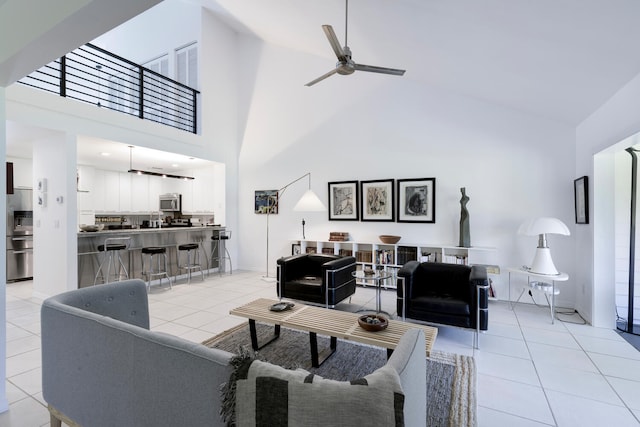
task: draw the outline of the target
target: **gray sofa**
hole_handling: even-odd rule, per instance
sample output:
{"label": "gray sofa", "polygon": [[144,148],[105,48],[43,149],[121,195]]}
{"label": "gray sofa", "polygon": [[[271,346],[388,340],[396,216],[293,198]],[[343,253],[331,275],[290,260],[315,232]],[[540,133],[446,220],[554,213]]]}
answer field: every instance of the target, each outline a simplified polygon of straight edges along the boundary
{"label": "gray sofa", "polygon": [[[44,301],[41,311],[43,396],[51,413],[51,425],[61,426],[61,420],[72,426],[76,425],[97,427],[104,426],[224,426],[220,416],[221,399],[220,386],[229,379],[231,353],[213,349],[170,335],[149,330],[149,316],[146,286],[142,280],[136,279],[80,289],[56,295]],[[424,425],[426,417],[425,345],[422,331],[412,330],[403,337],[388,363],[398,372],[405,395],[404,415],[407,426]]]}

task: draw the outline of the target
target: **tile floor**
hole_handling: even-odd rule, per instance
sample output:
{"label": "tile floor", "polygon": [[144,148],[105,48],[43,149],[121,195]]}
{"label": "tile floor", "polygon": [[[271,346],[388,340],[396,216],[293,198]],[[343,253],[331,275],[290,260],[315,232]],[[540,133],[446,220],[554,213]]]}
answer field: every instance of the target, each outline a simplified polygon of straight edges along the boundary
{"label": "tile floor", "polygon": [[[512,311],[507,303],[492,301],[490,305],[490,330],[481,336],[481,350],[472,349],[472,332],[440,326],[435,349],[475,356],[478,368],[478,418],[480,427],[497,426],[640,426],[640,353],[620,337],[615,331],[557,321],[552,326],[546,309],[521,303]],[[150,294],[151,329],[178,335],[197,343],[246,320],[227,315],[230,309],[258,297],[275,297],[275,284],[263,281],[257,272],[235,272],[230,276],[211,275],[204,283],[194,279],[190,286],[181,281],[171,290],[153,288]],[[39,309],[41,301],[32,297],[30,281],[7,285],[7,392],[11,409],[0,416],[0,427],[35,427],[48,425],[48,415],[41,394],[40,323]],[[341,308],[351,310],[361,307],[375,307],[373,288],[358,288],[350,304],[341,304]],[[384,291],[383,308],[391,313],[395,312],[394,291]]]}

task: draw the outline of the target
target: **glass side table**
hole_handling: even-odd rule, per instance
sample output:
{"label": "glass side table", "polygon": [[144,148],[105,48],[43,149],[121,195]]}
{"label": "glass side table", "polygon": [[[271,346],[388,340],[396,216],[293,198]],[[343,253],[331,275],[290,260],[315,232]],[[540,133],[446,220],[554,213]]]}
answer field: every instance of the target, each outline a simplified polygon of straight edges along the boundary
{"label": "glass side table", "polygon": [[[387,313],[381,310],[381,295],[382,285],[385,281],[394,277],[393,273],[387,271],[381,270],[377,270],[372,273],[374,274],[367,274],[362,270],[357,270],[359,271],[352,272],[352,276],[360,281],[374,285],[376,288],[376,307],[375,312],[385,314],[390,317],[389,313]],[[363,310],[366,311],[371,311],[369,310]]]}

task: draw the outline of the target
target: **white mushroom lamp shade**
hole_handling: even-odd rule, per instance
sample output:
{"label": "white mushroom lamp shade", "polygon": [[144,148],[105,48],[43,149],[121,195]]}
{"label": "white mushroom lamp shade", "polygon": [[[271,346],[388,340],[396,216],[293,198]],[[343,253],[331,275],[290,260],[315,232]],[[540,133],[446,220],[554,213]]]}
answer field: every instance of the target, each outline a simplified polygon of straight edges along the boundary
{"label": "white mushroom lamp shade", "polygon": [[518,234],[532,236],[538,235],[539,239],[534,259],[530,267],[530,271],[534,273],[541,274],[555,275],[559,274],[552,260],[550,249],[547,244],[546,234],[550,234],[571,235],[568,228],[560,219],[549,217],[541,217],[524,222],[518,229]]}
{"label": "white mushroom lamp shade", "polygon": [[315,193],[309,188],[303,195],[293,208],[294,211],[303,212],[320,212],[328,210],[325,206]]}

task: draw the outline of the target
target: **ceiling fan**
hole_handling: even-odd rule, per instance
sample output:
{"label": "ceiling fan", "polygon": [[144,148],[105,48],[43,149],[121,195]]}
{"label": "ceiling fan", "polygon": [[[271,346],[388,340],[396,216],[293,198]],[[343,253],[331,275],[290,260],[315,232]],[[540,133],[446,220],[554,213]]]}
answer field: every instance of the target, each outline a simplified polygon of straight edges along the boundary
{"label": "ceiling fan", "polygon": [[304,85],[311,86],[337,73],[341,75],[351,75],[355,70],[402,76],[405,72],[405,70],[382,67],[360,64],[355,63],[352,59],[352,53],[347,43],[348,25],[348,0],[346,0],[345,25],[345,46],[341,47],[337,37],[331,25],[321,25],[328,40],[336,55],[338,60],[334,69]]}

